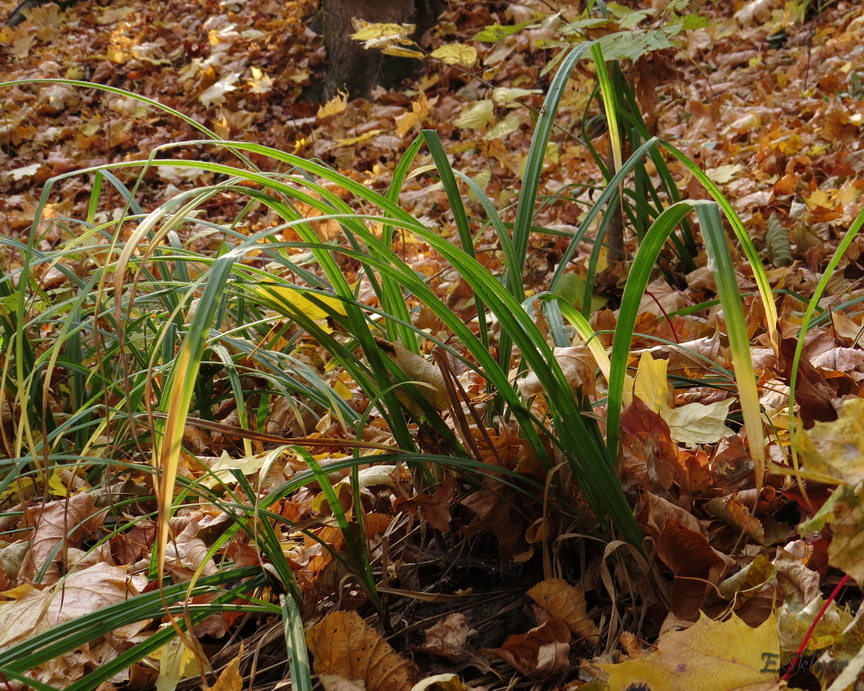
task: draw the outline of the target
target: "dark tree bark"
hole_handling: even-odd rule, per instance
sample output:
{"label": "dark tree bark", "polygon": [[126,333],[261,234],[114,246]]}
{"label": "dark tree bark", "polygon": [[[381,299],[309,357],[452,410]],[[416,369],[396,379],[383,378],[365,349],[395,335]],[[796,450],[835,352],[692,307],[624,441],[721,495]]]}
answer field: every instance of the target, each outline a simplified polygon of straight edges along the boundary
{"label": "dark tree bark", "polygon": [[413,38],[418,41],[426,31],[433,26],[444,5],[444,0],[322,0],[324,38],[328,54],[328,68],[324,90],[324,99],[330,99],[339,89],[346,90],[351,97],[366,97],[377,84],[392,86],[408,76],[417,66],[417,61],[384,55],[378,50],[365,48],[350,37],[353,32],[352,17],[375,23],[415,24],[417,28]]}

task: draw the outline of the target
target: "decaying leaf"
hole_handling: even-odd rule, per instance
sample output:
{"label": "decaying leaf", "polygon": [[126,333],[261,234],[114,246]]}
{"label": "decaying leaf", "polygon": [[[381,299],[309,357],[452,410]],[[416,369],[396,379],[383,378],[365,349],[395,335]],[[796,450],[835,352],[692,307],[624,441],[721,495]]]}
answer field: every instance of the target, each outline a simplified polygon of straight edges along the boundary
{"label": "decaying leaf", "polygon": [[450,511],[450,504],[453,498],[454,483],[452,478],[448,478],[435,490],[434,494],[420,493],[409,499],[397,501],[396,506],[397,510],[406,509],[414,514],[418,509],[422,509],[424,515],[431,526],[443,533],[449,533],[451,516]]}
{"label": "decaying leaf", "polygon": [[469,628],[466,616],[461,613],[451,613],[424,632],[425,642],[420,648],[426,653],[458,662],[466,658],[466,646],[467,638],[474,632]]}
{"label": "decaying leaf", "polygon": [[382,636],[364,622],[355,611],[344,612],[336,611],[326,616],[317,624],[307,631],[307,644],[314,659],[314,670],[321,680],[326,691],[332,691],[354,687],[368,691],[410,691],[417,674],[413,665],[398,655]]}
{"label": "decaying leaf", "polygon": [[[399,367],[408,379],[415,384],[418,392],[437,410],[446,410],[449,406],[449,399],[443,375],[438,367],[424,358],[412,352],[400,343],[392,344],[386,341],[379,339],[375,340],[381,348]],[[401,389],[397,391],[397,397],[411,410],[418,416],[422,415],[422,411],[405,391]]]}
{"label": "decaying leaf", "polygon": [[799,452],[803,458],[807,469],[836,479],[837,482],[854,485],[864,482],[864,399],[856,398],[844,402],[837,420],[830,422],[816,422],[811,429],[803,432],[799,438]]}
{"label": "decaying leaf", "polygon": [[[30,548],[25,557],[18,576],[23,579],[34,579],[45,567],[46,561],[51,560],[55,566],[51,567],[40,581],[52,583],[59,578],[61,570],[69,570],[71,566],[68,547],[77,547],[85,536],[93,534],[103,522],[104,514],[95,507],[93,496],[85,492],[80,492],[65,500],[53,501],[40,506],[35,506],[27,510],[29,523],[36,526]],[[61,546],[65,541],[66,549]]]}
{"label": "decaying leaf", "polygon": [[771,260],[775,267],[779,267],[786,266],[792,263],[791,243],[789,231],[784,227],[775,213],[772,213],[767,223],[766,242],[771,258]]}
{"label": "decaying leaf", "polygon": [[[553,352],[555,359],[558,363],[571,389],[575,393],[580,390],[583,395],[593,395],[595,391],[597,364],[589,348],[585,346],[574,346],[570,347],[556,347]],[[520,393],[524,396],[529,397],[543,392],[543,388],[538,377],[533,371],[518,382]]]}

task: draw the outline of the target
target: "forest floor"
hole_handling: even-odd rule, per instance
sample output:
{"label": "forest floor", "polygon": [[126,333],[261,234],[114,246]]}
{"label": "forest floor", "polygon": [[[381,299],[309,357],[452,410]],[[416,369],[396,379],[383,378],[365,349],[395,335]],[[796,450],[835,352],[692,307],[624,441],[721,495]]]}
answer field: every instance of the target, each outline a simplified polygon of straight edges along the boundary
{"label": "forest floor", "polygon": [[[401,88],[376,89],[368,99],[309,100],[326,69],[326,52],[316,24],[317,0],[114,0],[105,3],[82,1],[66,10],[46,4],[16,28],[0,28],[0,72],[3,80],[70,79],[100,83],[146,96],[189,116],[225,139],[256,143],[325,163],[366,186],[384,193],[402,154],[423,127],[436,130],[454,168],[476,181],[511,223],[537,116],[552,76],[543,69],[561,49],[551,47],[562,24],[578,18],[570,3],[540,2],[453,2],[423,43],[426,50],[457,42],[475,47],[478,61],[465,67],[427,59]],[[864,202],[864,6],[856,2],[827,2],[799,17],[800,2],[737,1],[691,4],[708,25],[682,33],[677,47],[656,51],[625,67],[648,129],[695,160],[728,198],[766,262],[778,299],[780,337],[794,343],[803,307]],[[647,582],[609,574],[604,553],[561,526],[554,541],[501,505],[472,503],[467,489],[445,484],[436,493],[401,499],[401,512],[424,516],[423,537],[403,549],[381,591],[390,599],[389,643],[421,669],[416,678],[459,673],[446,689],[577,688],[585,681],[605,679],[595,664],[647,658],[657,640],[680,646],[669,631],[684,624],[660,598],[638,597]],[[830,494],[823,484],[803,498],[794,483],[776,475],[761,492],[758,530],[736,513],[757,490],[742,432],[707,443],[678,443],[691,474],[659,489],[643,448],[674,441],[653,430],[645,440],[632,420],[623,457],[625,480],[632,495],[641,495],[640,526],[657,541],[667,520],[676,520],[703,541],[660,548],[672,610],[682,612],[694,596],[687,579],[717,583],[714,568],[744,563],[774,570],[761,580],[751,567],[748,584],[735,586],[736,601],[699,591],[697,607],[715,617],[731,610],[757,632],[777,603],[797,592],[803,609],[831,593],[843,574],[864,572],[864,556],[853,540],[845,562],[832,552],[830,535],[799,535],[795,526]],[[0,119],[0,225],[4,236],[26,241],[48,179],[104,163],[144,160],[159,146],[164,157],[236,164],[227,148],[205,142],[191,124],[123,96],[55,82],[4,86]],[[555,231],[533,235],[524,271],[527,288],[542,291],[603,177],[585,144],[605,155],[610,145],[601,118],[582,131],[580,124],[601,113],[592,95],[594,71],[577,67],[562,101],[544,164],[536,226]],[[833,423],[845,401],[864,397],[864,351],[859,343],[861,318],[854,299],[864,295],[864,243],[856,239],[845,253],[820,308],[845,307],[810,331],[798,400],[805,425]],[[713,297],[709,267],[700,252],[694,272],[670,262],[670,273],[650,284],[632,349],[650,349],[656,340],[704,345],[704,357],[722,359],[712,317],[668,317]],[[763,406],[778,435],[767,451],[772,462],[785,463],[783,394],[791,353],[774,361],[757,302],[749,297],[745,305]],[[262,651],[255,688],[276,688],[285,670],[279,664],[281,627],[252,632],[239,628],[214,636],[210,651],[223,664],[238,654],[239,638],[247,640],[243,670],[248,681],[252,650]],[[545,577],[550,589],[565,587],[552,575],[579,585],[587,595],[587,630],[561,645],[540,604],[575,597],[573,589],[533,595],[533,611],[525,593]],[[134,194],[147,212],[192,186],[210,183],[217,176],[191,168],[162,166],[145,173]],[[399,202],[427,226],[455,238],[455,222],[443,187],[408,179]],[[458,277],[424,242],[404,243],[401,251],[457,312],[468,308]],[[93,179],[72,174],[56,183],[41,214],[44,221],[87,217]],[[205,207],[206,219],[251,234],[277,223],[263,208],[242,215],[245,199],[223,195]],[[612,272],[596,288],[593,327],[612,329],[626,274]],[[862,592],[850,585],[830,611],[835,627],[823,633],[840,641]],[[707,199],[705,188],[681,165],[670,159],[669,167],[684,198]],[[492,271],[502,267],[500,246],[489,231],[478,234],[478,254]],[[793,262],[771,262],[779,251],[768,242],[770,218],[787,235]],[[524,23],[527,27],[494,43],[474,40],[484,27]],[[182,237],[187,248],[203,254],[215,250],[222,238],[203,232]],[[727,394],[678,388],[676,404],[717,402]],[[230,443],[202,433],[196,453],[216,458]],[[323,580],[311,590],[322,597],[304,613],[312,623],[326,613]],[[21,259],[12,245],[0,247],[4,275],[20,267]],[[755,293],[753,277],[735,250],[741,292]],[[64,235],[48,223],[37,249],[50,250]],[[790,678],[797,688],[821,688],[817,677],[802,670]],[[583,274],[590,243],[572,261],[575,275]],[[786,640],[804,637],[788,610]],[[285,422],[284,436],[303,436],[309,430]],[[711,645],[723,646],[729,630],[711,632]],[[486,108],[495,89],[516,89]],[[46,289],[60,278],[48,268],[41,278]],[[80,676],[89,662],[69,662],[72,676]],[[273,160],[252,154],[253,163],[272,170]],[[8,15],[17,3],[0,0],[0,15]],[[124,201],[116,192],[113,213],[122,214]],[[420,152],[416,166],[431,164],[431,155]],[[747,525],[748,545],[741,549],[737,539]],[[21,510],[3,497],[0,511]],[[311,496],[294,500],[310,511]],[[57,685],[56,669],[41,678]],[[7,590],[21,583],[3,575]],[[861,445],[851,461],[862,467]],[[461,600],[472,589],[484,598]],[[11,536],[23,526],[4,523]]]}

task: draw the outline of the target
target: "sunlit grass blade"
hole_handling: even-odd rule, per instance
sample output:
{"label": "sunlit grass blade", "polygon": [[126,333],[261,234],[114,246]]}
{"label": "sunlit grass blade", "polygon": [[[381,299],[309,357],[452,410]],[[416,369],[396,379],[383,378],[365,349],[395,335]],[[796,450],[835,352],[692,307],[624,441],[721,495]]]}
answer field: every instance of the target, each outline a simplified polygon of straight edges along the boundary
{"label": "sunlit grass blade", "polygon": [[591,45],[591,52],[597,74],[603,101],[610,142],[610,146],[613,158],[613,173],[618,172],[622,165],[622,142],[619,124],[619,116],[617,100],[615,90],[606,67],[606,63],[599,42]]}
{"label": "sunlit grass blade", "polygon": [[658,256],[669,236],[685,216],[692,211],[696,203],[680,202],[667,208],[656,220],[643,239],[629,272],[616,325],[610,364],[607,415],[607,451],[612,460],[618,458],[620,432],[620,421],[624,396],[624,387],[632,337],[642,298],[647,287]]}
{"label": "sunlit grass blade", "polygon": [[746,322],[727,236],[717,204],[698,204],[696,209],[710,264],[713,268],[727,332],[743,419],[751,457],[754,463],[757,490],[761,489],[765,472],[765,444],[756,379],[751,354]]}
{"label": "sunlit grass blade", "polygon": [[158,498],[159,504],[158,578],[161,585],[165,562],[165,552],[169,538],[169,525],[173,500],[173,492],[179,464],[184,432],[198,372],[206,346],[211,326],[234,262],[234,256],[226,255],[214,260],[207,275],[207,280],[185,338],[171,370],[166,395],[162,398],[160,409],[167,414],[158,447],[154,445],[153,464],[160,470]]}
{"label": "sunlit grass blade", "polygon": [[754,246],[749,234],[734,209],[716,185],[689,157],[672,145],[661,140],[657,140],[691,172],[705,188],[720,207],[732,227],[751,268],[758,287],[766,317],[766,328],[775,352],[779,353],[779,346],[780,340],[778,328],[778,314],[770,282],[757,250]]}

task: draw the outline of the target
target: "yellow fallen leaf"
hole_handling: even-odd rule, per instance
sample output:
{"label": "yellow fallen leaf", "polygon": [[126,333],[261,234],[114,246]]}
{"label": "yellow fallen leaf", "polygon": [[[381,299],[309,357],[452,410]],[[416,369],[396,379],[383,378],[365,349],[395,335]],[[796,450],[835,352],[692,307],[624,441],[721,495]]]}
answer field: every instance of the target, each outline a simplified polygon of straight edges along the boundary
{"label": "yellow fallen leaf", "polygon": [[667,378],[668,361],[660,359],[656,360],[647,352],[643,352],[640,358],[635,379],[633,394],[654,412],[658,412],[664,407],[668,407],[668,400],[669,396]]}
{"label": "yellow fallen leaf", "polygon": [[[277,285],[266,285],[258,288],[259,293],[270,298],[303,314],[310,319],[317,321],[325,320],[334,313],[342,316],[346,315],[345,306],[342,300],[316,291]],[[321,305],[325,306],[329,309],[324,309]]]}
{"label": "yellow fallen leaf", "polygon": [[334,140],[337,146],[349,146],[367,141],[371,139],[382,132],[383,130],[379,128],[373,129],[360,135],[354,137]]}
{"label": "yellow fallen leaf", "polygon": [[453,122],[454,126],[461,128],[480,129],[486,126],[492,120],[494,107],[492,101],[485,100],[466,105],[458,116]]}
{"label": "yellow fallen leaf", "polygon": [[801,432],[798,442],[799,452],[803,458],[806,470],[835,478],[839,482],[855,485],[864,481],[864,399],[854,398],[843,403],[837,420],[830,422],[816,422],[811,429]]}
{"label": "yellow fallen leaf", "polygon": [[240,664],[243,658],[243,642],[241,641],[240,648],[237,656],[232,659],[220,674],[215,684],[211,687],[205,687],[207,691],[242,691],[243,685],[243,678],[240,672]]}
{"label": "yellow fallen leaf", "polygon": [[365,48],[380,48],[395,44],[413,44],[409,37],[414,33],[416,26],[412,24],[380,23],[372,23],[356,18],[352,18],[352,22],[355,32],[351,36],[354,40],[363,41]]}
{"label": "yellow fallen leaf", "polygon": [[421,59],[425,58],[425,54],[421,51],[399,46],[387,46],[380,51],[384,54],[399,57],[417,59]]}
{"label": "yellow fallen leaf", "polygon": [[595,623],[587,617],[585,596],[582,590],[568,583],[562,579],[546,579],[533,587],[526,593],[530,597],[553,616],[564,621],[572,633],[579,637],[598,636],[599,631]]}
{"label": "yellow fallen leaf", "polygon": [[318,119],[323,119],[333,115],[339,114],[345,110],[347,106],[347,93],[339,91],[337,91],[336,95],[325,104],[318,109],[317,114]]}
{"label": "yellow fallen leaf", "polygon": [[464,691],[466,688],[457,674],[447,673],[431,676],[419,682],[412,687],[411,691]]}
{"label": "yellow fallen leaf", "polygon": [[456,64],[468,67],[474,64],[477,59],[477,52],[475,48],[464,44],[455,43],[443,46],[435,50],[431,53],[431,57],[439,59],[448,64]]}
{"label": "yellow fallen leaf", "polygon": [[159,660],[160,664],[159,673],[156,684],[156,691],[174,691],[181,679],[195,676],[198,671],[195,652],[188,648],[180,638],[174,638],[154,652],[151,657]]}
{"label": "yellow fallen leaf", "polygon": [[532,94],[541,94],[543,90],[535,89],[509,88],[504,87],[500,87],[493,90],[492,98],[494,102],[503,105]]}
{"label": "yellow fallen leaf", "polygon": [[705,405],[697,402],[686,404],[676,408],[661,407],[659,413],[669,426],[671,438],[677,442],[683,443],[690,448],[703,444],[710,444],[718,441],[722,438],[735,434],[725,423],[729,409],[735,399],[731,398]]}
{"label": "yellow fallen leaf", "polygon": [[776,688],[780,657],[779,639],[776,616],[772,613],[765,622],[755,629],[750,627],[735,615],[723,622],[714,621],[703,615],[690,629],[669,632],[661,637],[657,645],[657,651],[645,657],[616,664],[597,665],[609,674],[609,686],[613,689],[639,688],[660,691],[725,691],[745,688],[749,691],[765,691]]}

